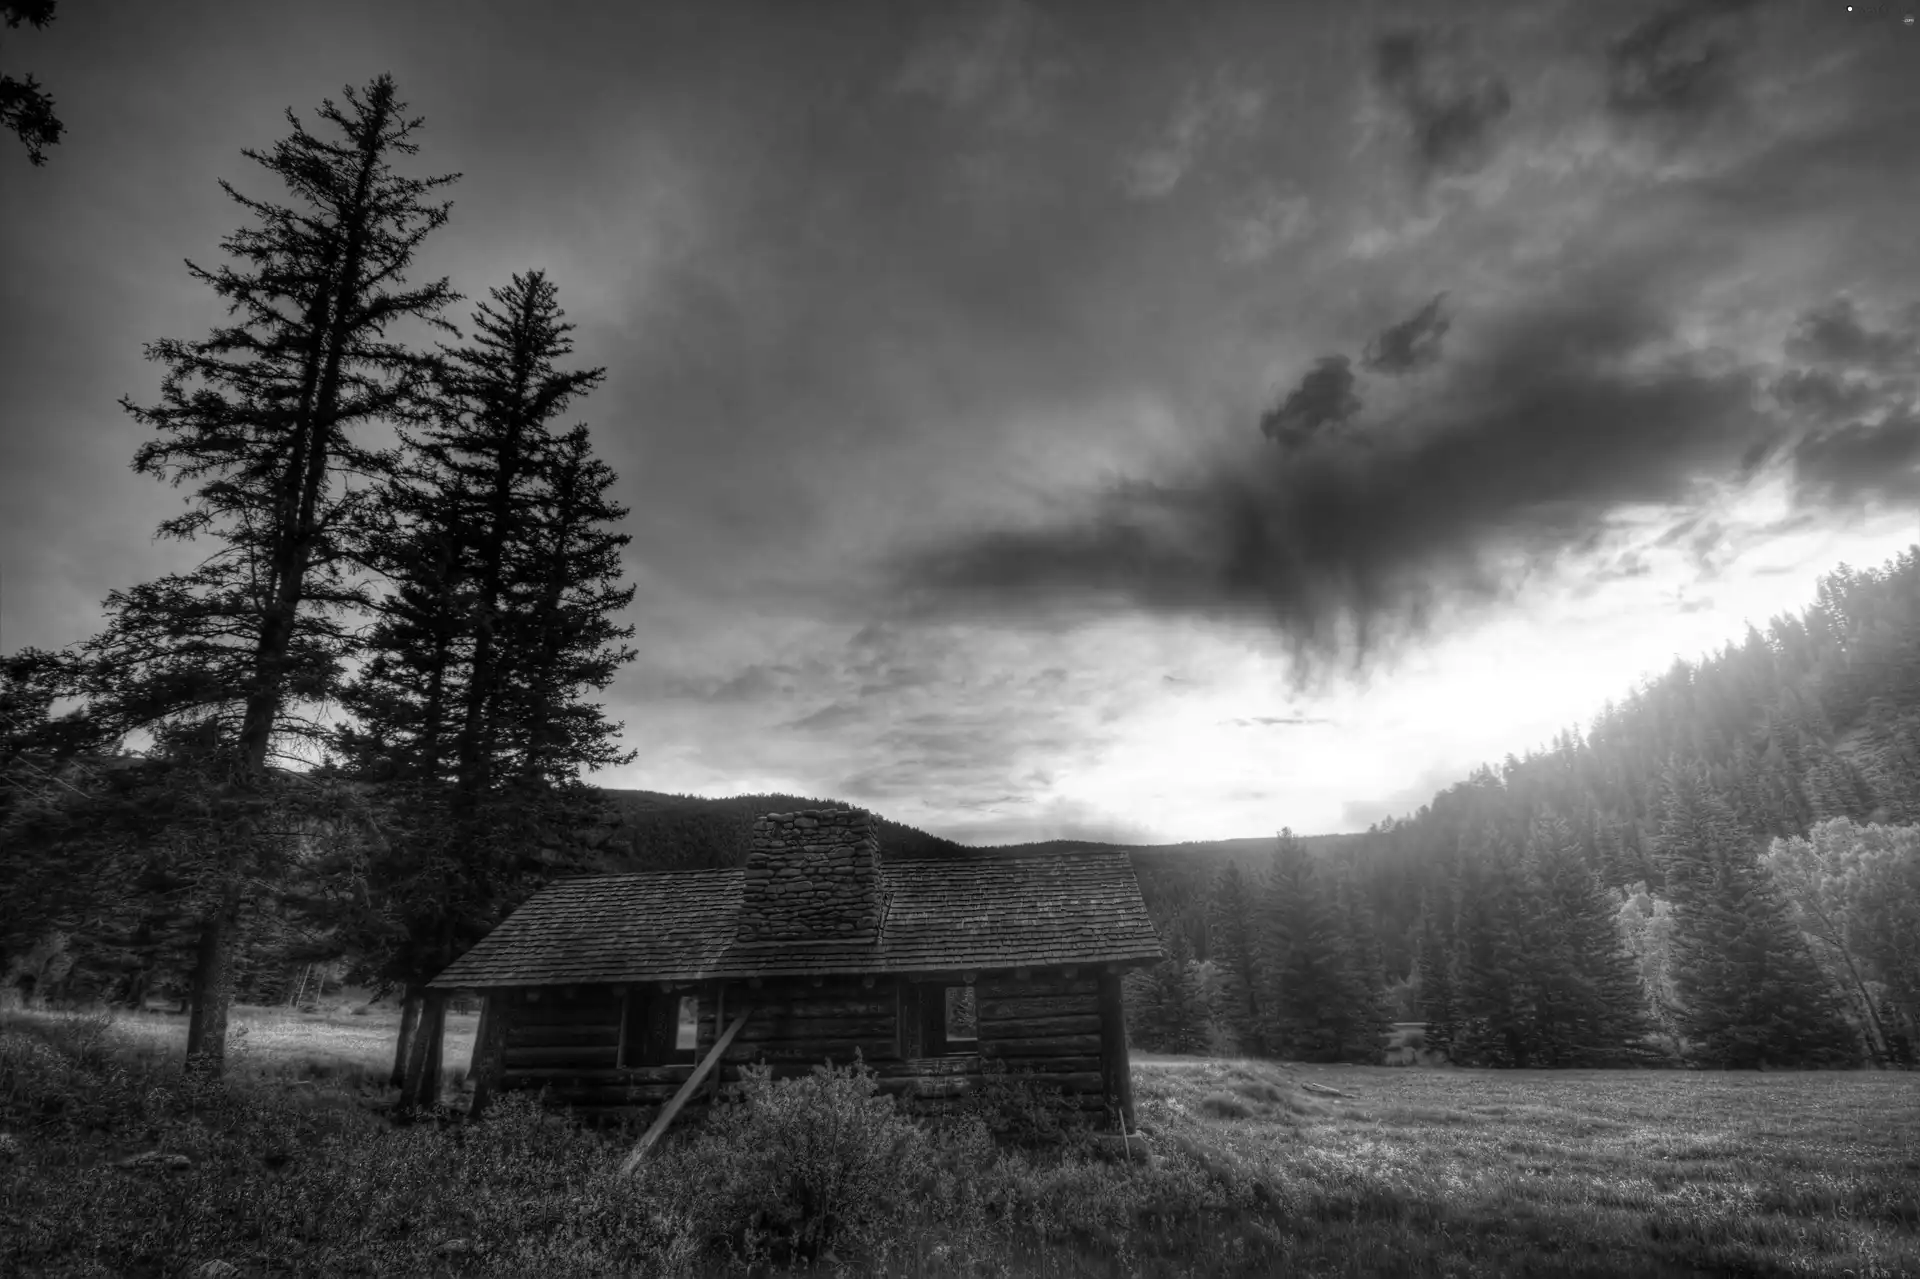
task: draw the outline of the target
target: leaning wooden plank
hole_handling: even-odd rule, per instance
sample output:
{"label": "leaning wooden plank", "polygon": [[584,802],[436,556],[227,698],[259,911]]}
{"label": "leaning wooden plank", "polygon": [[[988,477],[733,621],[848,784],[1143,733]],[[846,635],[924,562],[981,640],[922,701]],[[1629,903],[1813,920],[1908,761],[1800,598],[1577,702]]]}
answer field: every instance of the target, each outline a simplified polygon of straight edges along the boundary
{"label": "leaning wooden plank", "polygon": [[619,1170],[622,1175],[630,1174],[641,1162],[648,1151],[655,1145],[679,1112],[720,1059],[752,1014],[753,1009],[750,1005],[734,1019],[685,1082],[666,1104],[654,1122],[636,1144],[633,1150],[623,1162]]}

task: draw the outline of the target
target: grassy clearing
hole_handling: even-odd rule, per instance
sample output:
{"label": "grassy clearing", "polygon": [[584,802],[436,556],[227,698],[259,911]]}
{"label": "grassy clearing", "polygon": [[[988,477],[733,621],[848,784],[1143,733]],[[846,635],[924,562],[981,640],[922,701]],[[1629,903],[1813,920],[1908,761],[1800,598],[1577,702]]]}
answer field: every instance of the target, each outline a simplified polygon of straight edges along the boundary
{"label": "grassy clearing", "polygon": [[[400,1017],[397,1007],[376,1004],[361,1016],[351,1010],[360,1005],[342,1002],[303,1013],[284,1008],[235,1005],[230,1018],[229,1049],[231,1074],[242,1081],[285,1083],[307,1081],[371,1088],[383,1087],[392,1063]],[[111,1017],[117,1056],[126,1064],[160,1068],[178,1065],[184,1058],[187,1017],[169,1013],[116,1011]],[[465,1074],[479,1018],[448,1013],[443,1058],[449,1074]],[[61,1014],[16,1010],[0,1014],[14,1025],[62,1023],[73,1019]]]}
{"label": "grassy clearing", "polygon": [[[392,1126],[372,1110],[391,1049],[392,1018],[248,1012],[235,1085],[195,1092],[173,1068],[179,1019],[0,1018],[0,1205],[0,1274],[186,1276],[217,1260],[239,1275],[589,1275],[738,1273],[773,1240],[802,1238],[829,1182],[861,1240],[835,1245],[845,1266],[902,1275],[1827,1275],[1920,1277],[1920,1081],[1910,1075],[1418,1070],[1146,1058],[1134,1084],[1153,1159],[1119,1163],[1085,1141],[1047,1152],[994,1147],[981,1121],[923,1134],[891,1115],[864,1112],[856,1090],[751,1103],[731,1129],[678,1133],[656,1165],[635,1183],[612,1177],[621,1138],[585,1133],[511,1102],[488,1123]],[[125,1170],[117,1163],[147,1150],[187,1156],[185,1169]],[[814,1134],[863,1132],[866,1145],[820,1148]]]}
{"label": "grassy clearing", "polygon": [[[1873,1073],[1515,1072],[1295,1066],[1191,1061],[1150,1065],[1135,1075],[1142,1123],[1172,1141],[1196,1140],[1324,1229],[1297,1232],[1296,1265],[1352,1273],[1504,1273],[1920,1276],[1920,1077]],[[1309,1083],[1346,1094],[1335,1098],[1303,1089]]]}

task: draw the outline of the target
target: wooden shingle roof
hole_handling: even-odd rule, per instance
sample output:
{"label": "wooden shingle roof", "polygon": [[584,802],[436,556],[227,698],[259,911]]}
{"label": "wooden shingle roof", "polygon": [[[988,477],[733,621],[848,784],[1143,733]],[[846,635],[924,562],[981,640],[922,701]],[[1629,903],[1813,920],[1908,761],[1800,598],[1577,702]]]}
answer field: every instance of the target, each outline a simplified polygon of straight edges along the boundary
{"label": "wooden shingle roof", "polygon": [[543,889],[429,984],[438,988],[477,988],[848,973],[910,973],[1157,961],[1163,955],[1125,853],[1057,853],[882,859],[888,901],[878,944],[817,943],[777,948],[735,945],[743,873],[738,868],[603,876],[559,881]]}

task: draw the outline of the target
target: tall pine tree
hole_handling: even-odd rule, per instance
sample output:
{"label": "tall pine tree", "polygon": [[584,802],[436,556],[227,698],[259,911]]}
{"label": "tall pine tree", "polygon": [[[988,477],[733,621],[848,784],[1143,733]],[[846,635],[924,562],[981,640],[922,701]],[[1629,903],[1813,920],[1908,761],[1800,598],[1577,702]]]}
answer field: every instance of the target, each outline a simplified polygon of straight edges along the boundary
{"label": "tall pine tree", "polygon": [[1858,1044],[1839,1012],[1836,999],[1724,801],[1710,789],[1702,768],[1671,766],[1664,777],[1660,819],[1660,849],[1675,918],[1676,986],[1680,1000],[1679,1021],[1691,1055],[1704,1064],[1728,1068],[1846,1064],[1858,1059]]}
{"label": "tall pine tree", "polygon": [[266,152],[243,151],[287,187],[291,205],[252,198],[221,184],[255,221],[222,241],[231,263],[188,271],[228,303],[233,320],[197,342],[163,338],[146,351],[167,369],[158,405],[122,404],[137,421],[157,432],[136,454],[137,471],[194,487],[187,511],[161,524],[162,536],[211,540],[215,547],[198,567],[110,595],[108,629],[85,646],[86,672],[74,690],[116,732],[198,721],[214,726],[213,747],[202,764],[235,817],[211,837],[207,875],[215,886],[200,927],[188,1036],[188,1059],[197,1069],[220,1070],[233,975],[232,950],[247,877],[269,872],[260,860],[262,822],[273,825],[276,753],[291,736],[320,736],[300,709],[332,698],[354,644],[349,618],[368,603],[357,574],[364,563],[373,478],[388,473],[393,457],[357,433],[419,415],[428,383],[429,361],[387,336],[394,325],[408,320],[446,327],[438,312],[457,296],[445,280],[409,289],[405,275],[422,241],[445,222],[449,205],[433,196],[456,177],[412,178],[394,171],[395,158],[414,154],[418,120],[409,118],[390,77],[383,76],[317,113],[339,136],[321,138],[288,112],[293,131]]}
{"label": "tall pine tree", "polygon": [[[475,311],[473,344],[445,350],[437,416],[407,435],[419,461],[411,481],[391,489],[393,589],[368,644],[373,656],[344,699],[358,722],[338,738],[347,765],[408,801],[392,847],[373,877],[399,926],[384,975],[407,985],[409,1006],[417,1005],[425,980],[487,931],[548,869],[536,855],[546,832],[582,825],[597,802],[578,774],[626,761],[615,743],[619,729],[592,698],[634,654],[619,643],[632,633],[615,620],[634,592],[621,584],[620,552],[630,539],[612,528],[627,512],[608,497],[615,476],[593,453],[586,427],[556,432],[552,421],[601,381],[605,370],[561,368],[572,347],[554,286],[541,272],[514,276]],[[411,1048],[404,1032],[396,1054],[396,1074]]]}
{"label": "tall pine tree", "polygon": [[1220,994],[1214,1015],[1239,1042],[1242,1051],[1254,1055],[1264,1055],[1260,993],[1264,980],[1259,964],[1259,882],[1241,869],[1237,862],[1228,861],[1216,876],[1208,901],[1210,956],[1220,970]]}
{"label": "tall pine tree", "polygon": [[1370,1056],[1379,1048],[1377,1011],[1364,982],[1358,978],[1342,920],[1335,912],[1331,896],[1303,843],[1288,830],[1282,831],[1270,860],[1262,906],[1260,964],[1264,982],[1261,1004],[1264,1020],[1262,1033],[1269,1050],[1282,1056],[1311,1061],[1331,1061]]}
{"label": "tall pine tree", "polygon": [[1617,906],[1586,862],[1576,837],[1563,819],[1551,814],[1537,822],[1530,838],[1529,864],[1536,881],[1538,951],[1534,953],[1539,992],[1538,1027],[1542,1066],[1589,1066],[1617,1064],[1631,1057],[1639,1040],[1646,1034],[1645,999],[1634,958],[1625,945],[1616,922]]}

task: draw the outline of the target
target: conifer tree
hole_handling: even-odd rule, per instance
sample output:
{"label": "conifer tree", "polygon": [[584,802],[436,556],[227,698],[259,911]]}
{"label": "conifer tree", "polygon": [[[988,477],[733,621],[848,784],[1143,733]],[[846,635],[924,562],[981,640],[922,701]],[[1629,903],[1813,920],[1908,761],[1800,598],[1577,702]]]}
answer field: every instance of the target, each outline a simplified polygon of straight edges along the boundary
{"label": "conifer tree", "polygon": [[[346,766],[407,800],[407,810],[374,879],[399,914],[382,973],[408,987],[409,1007],[417,1005],[425,980],[485,933],[549,868],[533,855],[545,830],[581,825],[595,801],[578,774],[630,760],[615,744],[619,729],[592,699],[634,653],[619,643],[633,632],[615,621],[634,593],[621,585],[620,551],[630,539],[612,528],[627,512],[608,497],[615,475],[593,453],[585,426],[557,432],[552,421],[602,380],[605,370],[561,368],[572,348],[554,285],[534,271],[495,289],[474,315],[475,342],[443,352],[438,411],[406,436],[418,459],[413,476],[392,488],[391,591],[369,642],[371,659],[344,699],[358,721],[337,739]],[[396,1052],[396,1074],[411,1047],[404,1032]]]}
{"label": "conifer tree", "polygon": [[1261,1001],[1265,1022],[1263,1036],[1271,1051],[1301,1060],[1331,1061],[1378,1051],[1376,1010],[1363,983],[1357,978],[1341,921],[1303,843],[1288,828],[1279,836],[1265,881],[1260,962],[1266,988]]}
{"label": "conifer tree", "polygon": [[[29,164],[37,167],[45,164],[45,148],[58,144],[65,127],[55,113],[53,100],[30,75],[19,81],[10,75],[0,74],[0,125],[13,132],[27,148]],[[7,0],[0,7],[0,13],[8,30],[17,29],[23,21],[36,28],[44,28],[54,20],[58,0]]]}
{"label": "conifer tree", "polygon": [[285,185],[293,200],[284,206],[222,187],[256,221],[221,242],[233,261],[210,271],[188,263],[189,272],[227,302],[234,319],[198,342],[162,338],[146,351],[167,369],[158,405],[121,404],[157,435],[136,454],[135,470],[194,488],[187,511],[161,524],[162,536],[211,540],[215,549],[195,568],[109,595],[107,631],[84,646],[85,669],[75,688],[99,722],[114,732],[196,723],[212,729],[202,769],[234,816],[208,839],[205,875],[216,885],[201,923],[188,1034],[189,1062],[217,1074],[222,1064],[234,940],[247,878],[270,874],[257,833],[283,788],[270,773],[288,740],[322,735],[298,710],[333,697],[353,644],[350,617],[368,603],[357,575],[365,560],[374,480],[390,471],[392,455],[355,434],[363,427],[417,416],[427,387],[428,362],[386,335],[394,324],[409,320],[447,327],[438,312],[456,296],[445,281],[406,288],[406,273],[422,241],[446,221],[448,205],[431,198],[455,177],[411,178],[395,172],[394,160],[414,154],[416,129],[388,76],[318,111],[340,136],[323,139],[288,112],[293,132],[265,152],[242,152]]}
{"label": "conifer tree", "polygon": [[1331,904],[1340,934],[1340,946],[1346,957],[1355,1000],[1350,1033],[1342,1057],[1370,1062],[1382,1051],[1391,1033],[1392,1019],[1388,1006],[1384,954],[1371,906],[1349,868],[1343,867],[1331,877]]}
{"label": "conifer tree", "polygon": [[1679,1020],[1693,1056],[1704,1064],[1730,1068],[1843,1064],[1858,1059],[1858,1045],[1839,1012],[1836,999],[1723,800],[1712,792],[1699,766],[1675,766],[1663,778],[1660,842],[1675,918],[1676,986],[1680,999]]}
{"label": "conifer tree", "polygon": [[1539,924],[1529,884],[1514,853],[1494,834],[1482,834],[1487,850],[1475,861],[1463,887],[1455,940],[1455,989],[1461,1012],[1454,1045],[1461,1061],[1520,1069],[1539,1065],[1538,1009],[1540,976],[1533,954],[1540,947]]}
{"label": "conifer tree", "polygon": [[1216,876],[1209,899],[1209,922],[1210,958],[1220,967],[1220,997],[1216,1015],[1238,1040],[1243,1050],[1252,1055],[1264,1055],[1265,1049],[1260,1031],[1263,1019],[1260,998],[1263,980],[1258,961],[1259,937],[1258,881],[1244,872],[1236,862],[1228,861]]}
{"label": "conifer tree", "polygon": [[1198,982],[1190,944],[1183,929],[1167,927],[1162,941],[1166,957],[1157,965],[1129,973],[1126,982],[1130,1023],[1138,1026],[1141,1046],[1147,1050],[1174,1053],[1200,1053],[1207,1048],[1208,1008]]}
{"label": "conifer tree", "polygon": [[1544,1065],[1585,1066],[1614,1064],[1625,1060],[1646,1031],[1645,1000],[1633,955],[1627,950],[1615,919],[1618,907],[1585,862],[1574,835],[1561,818],[1551,815],[1537,822],[1530,841],[1529,862],[1536,881],[1540,917],[1535,958],[1540,1004],[1538,1022]]}
{"label": "conifer tree", "polygon": [[1453,979],[1453,952],[1447,935],[1439,925],[1437,904],[1431,898],[1424,903],[1419,924],[1415,959],[1421,1014],[1425,1022],[1424,1039],[1427,1048],[1451,1056],[1460,1018],[1459,1006]]}

